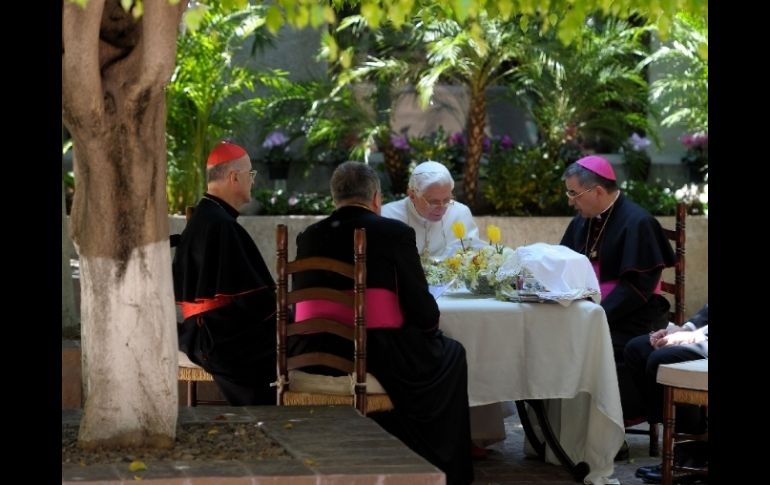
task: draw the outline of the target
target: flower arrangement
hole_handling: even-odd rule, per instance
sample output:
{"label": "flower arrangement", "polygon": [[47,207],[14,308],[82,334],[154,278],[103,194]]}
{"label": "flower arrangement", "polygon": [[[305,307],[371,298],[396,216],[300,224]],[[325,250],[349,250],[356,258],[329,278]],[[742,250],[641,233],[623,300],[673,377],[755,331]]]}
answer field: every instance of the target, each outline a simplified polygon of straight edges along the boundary
{"label": "flower arrangement", "polygon": [[291,160],[291,155],[289,151],[289,147],[291,139],[281,131],[277,130],[268,134],[262,144],[262,148],[265,149],[264,156],[264,161],[268,166],[270,173],[270,178],[287,178],[288,172],[288,166]]}
{"label": "flower arrangement", "polygon": [[646,181],[649,175],[651,160],[649,155],[645,150],[652,144],[649,139],[634,132],[624,143],[621,148],[624,158],[625,163],[628,168],[628,178],[632,180]]}
{"label": "flower arrangement", "polygon": [[459,221],[452,225],[453,234],[461,241],[461,248],[453,255],[441,261],[430,261],[424,262],[424,268],[429,285],[444,285],[454,282],[455,286],[462,282],[472,292],[480,294],[491,294],[500,295],[503,290],[509,291],[513,289],[514,282],[512,278],[497,279],[497,271],[515,252],[511,249],[501,244],[501,232],[499,227],[491,224],[487,226],[487,233],[489,244],[475,249],[468,246],[463,240],[465,233],[465,225]]}

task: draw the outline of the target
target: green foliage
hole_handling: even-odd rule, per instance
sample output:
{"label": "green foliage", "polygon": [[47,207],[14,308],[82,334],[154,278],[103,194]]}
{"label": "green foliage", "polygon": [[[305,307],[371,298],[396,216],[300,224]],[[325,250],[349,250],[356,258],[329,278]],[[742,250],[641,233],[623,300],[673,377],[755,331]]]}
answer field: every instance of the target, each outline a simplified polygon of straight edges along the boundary
{"label": "green foliage", "polygon": [[550,154],[544,145],[529,147],[518,145],[509,150],[505,151],[490,159],[487,170],[488,181],[484,188],[484,196],[495,207],[497,215],[520,216],[557,216],[571,214],[564,192],[564,188],[561,176],[566,166],[565,160]]}
{"label": "green foliage", "polygon": [[535,28],[530,28],[529,35],[533,36],[519,61],[521,65],[511,80],[511,96],[514,101],[524,100],[525,107],[537,125],[541,138],[552,152],[565,143],[573,142],[585,148],[592,148],[600,152],[615,152],[631,132],[653,134],[648,120],[648,83],[637,64],[645,55],[642,39],[644,30],[623,21],[612,19],[603,20],[594,19],[583,24],[572,44],[565,46],[551,35],[543,35]]}
{"label": "green foliage", "polygon": [[362,159],[367,132],[375,123],[373,116],[356,97],[352,89],[348,87],[336,88],[330,81],[318,80],[293,82],[281,76],[272,86],[274,93],[265,99],[265,106],[262,129],[265,134],[273,130],[281,130],[286,132],[291,140],[304,139],[301,158],[307,162],[305,166],[309,170],[311,163],[328,163],[335,165],[347,160],[355,158]]}
{"label": "green foliage", "polygon": [[205,163],[207,155],[217,141],[231,134],[240,126],[248,123],[261,108],[261,99],[248,96],[254,89],[256,82],[267,83],[271,74],[259,74],[231,62],[247,38],[253,37],[256,44],[264,45],[269,42],[263,19],[264,7],[250,7],[230,13],[215,1],[212,7],[205,9],[198,30],[185,32],[177,40],[177,65],[167,89],[167,123],[168,175],[167,190],[170,212],[182,212],[186,206],[194,205],[202,193],[205,185]]}
{"label": "green foliage", "polygon": [[708,27],[706,19],[684,14],[680,14],[675,17],[670,39],[651,55],[642,61],[641,65],[660,64],[664,67],[662,76],[651,84],[650,96],[653,106],[659,110],[662,125],[668,127],[681,124],[693,132],[708,132]]}
{"label": "green foliage", "polygon": [[675,196],[668,187],[661,185],[659,181],[652,183],[648,183],[643,181],[627,180],[622,183],[620,187],[624,194],[629,198],[654,215],[675,215],[677,200]]}
{"label": "green foliage", "polygon": [[334,204],[329,194],[309,193],[289,194],[281,190],[275,191],[268,189],[257,190],[254,198],[259,204],[258,215],[329,215],[334,209]]}

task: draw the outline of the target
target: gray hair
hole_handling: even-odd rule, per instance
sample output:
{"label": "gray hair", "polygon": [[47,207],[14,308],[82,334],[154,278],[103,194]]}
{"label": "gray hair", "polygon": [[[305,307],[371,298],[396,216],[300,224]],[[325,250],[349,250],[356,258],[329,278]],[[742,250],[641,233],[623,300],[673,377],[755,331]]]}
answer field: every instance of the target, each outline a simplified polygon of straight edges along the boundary
{"label": "gray hair", "polygon": [[378,174],[369,165],[355,161],[346,161],[338,166],[333,173],[330,182],[330,189],[333,200],[336,205],[345,202],[360,202],[368,205],[376,192],[380,192],[380,182]]}
{"label": "gray hair", "polygon": [[618,190],[617,182],[603,177],[575,162],[572,162],[565,170],[562,176],[562,181],[572,176],[576,176],[581,186],[586,187],[592,187],[598,185],[603,187],[608,192],[612,193]]}
{"label": "gray hair", "polygon": [[410,177],[408,184],[408,188],[419,194],[423,193],[427,188],[434,184],[449,185],[454,190],[454,180],[446,166],[436,161],[426,161],[416,166]]}
{"label": "gray hair", "polygon": [[222,180],[226,177],[227,173],[232,169],[233,162],[241,159],[236,159],[230,161],[218,164],[207,168],[206,173],[206,177],[207,183]]}

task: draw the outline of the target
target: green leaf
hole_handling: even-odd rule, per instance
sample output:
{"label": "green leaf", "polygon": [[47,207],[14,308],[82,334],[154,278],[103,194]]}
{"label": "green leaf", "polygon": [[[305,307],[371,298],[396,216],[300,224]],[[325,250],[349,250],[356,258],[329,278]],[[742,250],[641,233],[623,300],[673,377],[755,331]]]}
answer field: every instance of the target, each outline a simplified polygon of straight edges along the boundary
{"label": "green leaf", "polygon": [[379,26],[382,19],[383,11],[373,2],[369,1],[365,1],[361,7],[361,14],[366,20],[368,24],[371,28],[375,29]]}
{"label": "green leaf", "polygon": [[454,0],[451,2],[455,17],[459,22],[463,22],[469,17],[470,11],[470,6],[471,0]]}
{"label": "green leaf", "polygon": [[352,64],[353,54],[353,48],[349,47],[342,52],[340,56],[340,63],[345,69],[349,69]]}
{"label": "green leaf", "polygon": [[512,0],[501,0],[497,3],[497,7],[500,13],[500,16],[505,20],[509,19],[513,13],[513,4]]}
{"label": "green leaf", "polygon": [[325,8],[321,5],[317,4],[310,7],[310,25],[314,28],[318,27],[325,22],[324,13]]}
{"label": "green leaf", "polygon": [[130,10],[133,5],[133,0],[120,0],[121,7],[127,12],[130,12]]}
{"label": "green leaf", "polygon": [[136,19],[140,18],[143,14],[143,1],[142,3],[141,1],[136,3],[132,10],[132,14],[135,19]]}
{"label": "green leaf", "polygon": [[209,8],[208,6],[201,4],[197,4],[196,6],[191,8],[187,9],[183,15],[183,21],[184,23],[190,31],[194,32],[198,30],[204,18],[206,12]]}
{"label": "green leaf", "polygon": [[268,29],[271,33],[275,35],[283,24],[283,17],[280,8],[275,5],[271,5],[268,9],[266,15],[266,24]]}

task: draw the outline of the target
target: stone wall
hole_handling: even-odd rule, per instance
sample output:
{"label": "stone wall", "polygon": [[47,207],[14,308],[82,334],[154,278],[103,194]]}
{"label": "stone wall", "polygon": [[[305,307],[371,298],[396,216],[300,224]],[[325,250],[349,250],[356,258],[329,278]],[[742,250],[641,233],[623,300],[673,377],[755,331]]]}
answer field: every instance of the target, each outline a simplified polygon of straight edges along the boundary
{"label": "stone wall", "polygon": [[[687,218],[686,227],[686,311],[688,315],[695,312],[708,301],[708,219],[703,216],[692,216]],[[565,217],[514,217],[480,216],[476,220],[484,240],[486,224],[495,224],[501,228],[504,244],[513,248],[537,242],[558,243],[571,218]],[[287,224],[289,232],[289,259],[294,258],[296,253],[295,238],[299,232],[310,224],[323,218],[323,216],[241,216],[239,220],[256,242],[268,266],[274,274],[276,245],[275,238],[275,226],[280,223]],[[170,216],[170,233],[181,233],[185,223],[184,216]],[[664,227],[673,228],[675,224],[675,217],[658,217]],[[665,274],[668,280],[673,281],[673,269],[667,269]]]}

